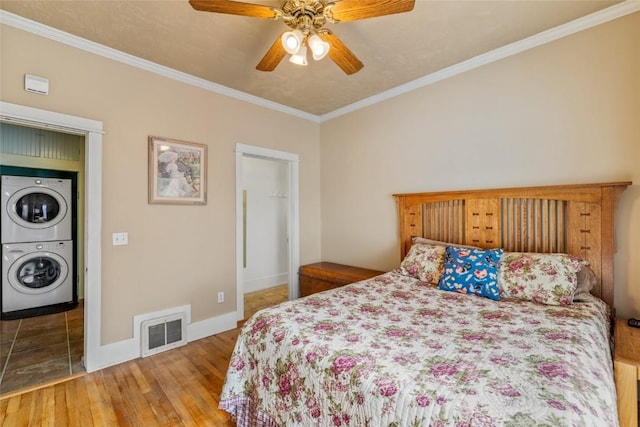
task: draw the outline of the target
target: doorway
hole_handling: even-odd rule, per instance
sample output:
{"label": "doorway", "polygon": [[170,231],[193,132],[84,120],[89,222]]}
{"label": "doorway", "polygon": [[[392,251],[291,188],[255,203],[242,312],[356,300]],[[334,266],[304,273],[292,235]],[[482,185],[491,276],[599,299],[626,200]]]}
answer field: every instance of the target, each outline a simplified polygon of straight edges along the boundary
{"label": "doorway", "polygon": [[0,101],[0,121],[15,124],[35,127],[84,136],[84,164],[85,168],[84,187],[84,241],[78,243],[79,252],[84,256],[84,271],[82,272],[84,288],[84,341],[83,345],[84,365],[87,372],[92,372],[111,363],[112,351],[100,344],[101,318],[101,236],[102,188],[101,184],[102,168],[102,144],[103,124],[99,121]]}
{"label": "doorway", "polygon": [[243,257],[244,273],[244,291],[245,319],[259,310],[288,300],[288,265],[287,248],[288,196],[289,180],[287,162],[247,156],[243,156],[243,212],[244,220],[243,235],[244,249]]}
{"label": "doorway", "polygon": [[0,146],[3,196],[2,261],[2,314],[0,321],[0,393],[7,393],[85,372],[82,361],[84,342],[83,307],[83,253],[77,252],[78,242],[84,242],[83,229],[84,136],[34,127],[0,122]]}
{"label": "doorway", "polygon": [[[289,300],[296,299],[298,295],[299,241],[298,158],[296,154],[236,143],[236,254],[237,320],[243,320],[245,315],[244,298],[245,292],[266,288],[286,277]],[[251,210],[252,196],[256,202],[256,209],[267,209],[263,223],[254,223],[261,228],[261,236],[252,235],[247,239],[248,233],[252,232],[250,227],[251,221],[245,221]],[[254,250],[263,256],[268,253],[266,264],[256,265],[252,262]],[[269,177],[269,182],[256,183],[261,177]],[[254,181],[253,190],[248,191],[247,185]],[[252,240],[260,243],[252,246],[248,245]]]}

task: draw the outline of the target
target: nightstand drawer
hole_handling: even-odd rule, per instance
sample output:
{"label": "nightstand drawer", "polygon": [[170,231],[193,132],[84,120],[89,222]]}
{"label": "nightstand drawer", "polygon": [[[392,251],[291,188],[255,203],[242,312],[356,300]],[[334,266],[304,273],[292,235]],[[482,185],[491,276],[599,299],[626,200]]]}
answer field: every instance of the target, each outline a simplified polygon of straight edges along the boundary
{"label": "nightstand drawer", "polygon": [[306,296],[314,293],[337,288],[352,283],[370,278],[384,273],[385,272],[327,262],[320,262],[318,263],[301,266],[299,272],[300,296]]}

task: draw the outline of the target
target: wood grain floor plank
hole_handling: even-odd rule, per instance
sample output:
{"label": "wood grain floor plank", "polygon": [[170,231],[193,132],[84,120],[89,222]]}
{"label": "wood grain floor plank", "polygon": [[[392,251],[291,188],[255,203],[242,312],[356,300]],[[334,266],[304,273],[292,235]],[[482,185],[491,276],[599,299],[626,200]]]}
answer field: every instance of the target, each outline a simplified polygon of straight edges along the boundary
{"label": "wood grain floor plank", "polygon": [[182,394],[185,392],[169,371],[164,369],[154,369],[154,373],[158,380],[158,384],[166,396],[167,401],[176,412],[184,425],[196,425],[191,413],[191,409],[185,404],[181,398]]}
{"label": "wood grain floor plank", "polygon": [[19,395],[0,401],[0,425],[9,427],[10,426],[16,426],[17,424],[18,414],[20,410],[22,399],[23,398]]}
{"label": "wood grain floor plank", "polygon": [[65,401],[65,407],[67,415],[68,420],[66,425],[70,427],[75,427],[80,426],[80,420],[82,420],[82,414],[80,410],[81,407],[76,396],[76,382],[72,381],[69,381],[64,383],[60,383],[55,386],[57,388],[64,389]]}
{"label": "wood grain floor plank", "polygon": [[22,421],[25,417],[28,419],[38,420],[39,413],[36,414],[36,406],[38,399],[39,394],[37,389],[31,396],[26,396],[24,400],[24,404],[18,414],[18,420]]}
{"label": "wood grain floor plank", "polygon": [[94,425],[99,425],[110,426],[117,425],[117,417],[111,402],[107,399],[110,394],[110,390],[108,391],[103,387],[102,380],[102,375],[92,375],[90,376],[85,376],[87,386],[86,386],[91,406],[91,412]]}
{"label": "wood grain floor plank", "polygon": [[171,404],[159,383],[154,371],[153,357],[144,359],[138,359],[137,363],[146,382],[149,386],[149,391],[143,394],[149,408],[154,415],[156,424],[151,425],[181,425],[180,417]]}
{"label": "wood grain floor plank", "polygon": [[177,365],[177,372],[184,378],[193,378],[196,380],[185,384],[185,388],[192,391],[189,395],[196,407],[200,408],[202,415],[198,420],[204,425],[215,425],[211,419],[214,413],[214,408],[217,408],[219,398],[214,397],[214,392],[210,389],[208,381],[200,375],[200,371],[196,369],[192,359],[186,359],[185,362]]}
{"label": "wood grain floor plank", "polygon": [[[54,427],[56,424],[56,397],[55,388],[43,388],[42,391],[43,404],[42,421],[41,425],[44,427]],[[65,425],[59,423],[56,425]]]}
{"label": "wood grain floor plank", "polygon": [[118,383],[127,384],[127,379],[121,371],[120,366],[117,366],[112,369],[104,370],[101,377],[106,389],[109,391],[110,404],[114,409],[115,416],[119,425],[122,425],[125,420],[127,420],[128,415],[131,411],[131,405],[134,403],[126,397],[123,397],[122,391],[128,389],[125,387],[120,387]]}
{"label": "wood grain floor plank", "polygon": [[[122,365],[122,371],[128,381],[128,386],[123,390],[125,398],[133,405],[136,417],[136,423],[140,422],[140,425],[149,425],[158,422],[159,424],[171,422],[176,422],[178,419],[177,414],[167,406],[163,406],[162,402],[167,399],[165,393],[153,395],[153,389],[144,372],[143,365],[140,360],[133,364]],[[139,378],[135,378],[136,374]]]}
{"label": "wood grain floor plank", "polygon": [[60,426],[64,425],[65,426],[69,425],[67,407],[66,392],[64,387],[53,387],[52,390],[54,394],[54,406],[53,410],[55,414],[54,419],[54,425]]}
{"label": "wood grain floor plank", "polygon": [[139,389],[143,393],[147,393],[150,389],[150,387],[141,371],[138,363],[130,364],[130,369],[134,379],[135,379]]}

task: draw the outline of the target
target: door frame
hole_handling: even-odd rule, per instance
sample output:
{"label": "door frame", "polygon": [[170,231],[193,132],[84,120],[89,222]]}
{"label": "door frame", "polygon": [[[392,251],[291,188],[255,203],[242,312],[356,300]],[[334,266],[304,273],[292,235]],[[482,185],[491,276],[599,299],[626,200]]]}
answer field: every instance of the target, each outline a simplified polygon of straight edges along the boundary
{"label": "door frame", "polygon": [[236,287],[237,293],[236,298],[237,320],[244,320],[244,288],[243,241],[243,157],[250,157],[288,163],[288,217],[287,221],[288,253],[288,290],[289,300],[297,299],[299,295],[298,287],[299,251],[299,174],[298,170],[299,162],[297,154],[238,143],[236,143],[235,151],[236,155]]}
{"label": "door frame", "polygon": [[101,345],[101,280],[102,170],[102,156],[103,122],[94,120],[0,101],[0,120],[10,123],[53,130],[85,136],[85,216],[85,236],[83,244],[85,257],[84,284],[84,362],[86,372],[92,372],[105,366],[110,357],[108,349]]}

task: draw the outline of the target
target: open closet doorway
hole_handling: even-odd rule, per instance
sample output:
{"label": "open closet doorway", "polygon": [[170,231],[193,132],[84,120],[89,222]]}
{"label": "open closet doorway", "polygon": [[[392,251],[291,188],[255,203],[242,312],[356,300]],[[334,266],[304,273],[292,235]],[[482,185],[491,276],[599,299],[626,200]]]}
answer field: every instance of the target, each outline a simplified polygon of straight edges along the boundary
{"label": "open closet doorway", "polygon": [[2,282],[0,326],[0,361],[0,394],[33,387],[48,381],[57,380],[85,372],[82,361],[84,348],[84,252],[77,249],[84,246],[84,158],[85,136],[41,127],[0,121],[0,162],[2,198]]}
{"label": "open closet doorway", "polygon": [[[297,272],[299,265],[298,208],[298,155],[258,147],[236,144],[236,253],[237,319],[241,320],[266,304],[298,298],[298,287]],[[251,295],[250,301],[245,308],[245,295]]]}
{"label": "open closet doorway", "polygon": [[101,244],[102,152],[102,122],[90,119],[0,101],[0,121],[15,124],[36,127],[84,136],[84,220],[84,242],[79,242],[78,250],[83,251],[84,265],[84,281],[84,366],[87,372],[92,372],[102,367],[117,363],[112,361],[114,352],[100,343],[101,319]]}

